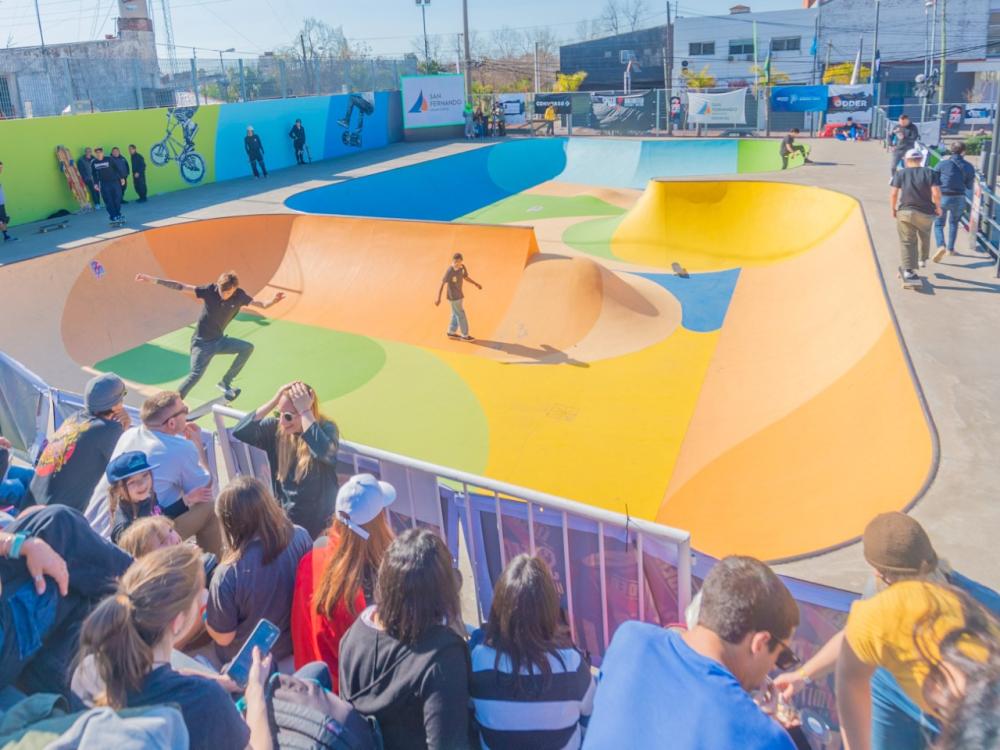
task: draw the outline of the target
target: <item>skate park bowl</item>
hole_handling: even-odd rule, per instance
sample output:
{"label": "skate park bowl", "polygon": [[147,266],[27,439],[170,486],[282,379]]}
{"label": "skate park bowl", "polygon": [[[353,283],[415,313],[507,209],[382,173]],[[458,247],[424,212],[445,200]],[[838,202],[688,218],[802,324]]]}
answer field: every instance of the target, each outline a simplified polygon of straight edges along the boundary
{"label": "skate park bowl", "polygon": [[[176,386],[188,371],[188,348],[199,303],[167,289],[133,282],[137,271],[201,284],[232,268],[239,271],[243,288],[261,300],[283,290],[288,299],[263,312],[248,308],[227,332],[255,343],[256,351],[237,383],[244,391],[234,406],[248,411],[267,401],[280,385],[298,377],[316,387],[324,410],[353,441],[692,531],[695,548],[714,556],[740,552],[773,561],[816,554],[857,538],[872,514],[911,506],[932,478],[937,458],[935,434],[892,316],[860,206],[852,198],[824,189],[760,181],[648,181],[637,188],[594,184],[579,172],[570,182],[565,163],[558,172],[485,205],[480,194],[449,221],[296,214],[234,217],[174,224],[118,237],[6,267],[0,283],[11,306],[24,314],[16,330],[2,333],[2,348],[54,385],[79,390],[87,372],[113,370],[144,393]],[[475,343],[447,339],[448,306],[433,304],[445,268],[458,250],[483,291],[466,286],[466,306]],[[218,357],[188,399],[192,407],[212,399],[228,358]],[[362,194],[373,175],[348,181]],[[428,192],[428,186],[414,181],[410,193]]]}

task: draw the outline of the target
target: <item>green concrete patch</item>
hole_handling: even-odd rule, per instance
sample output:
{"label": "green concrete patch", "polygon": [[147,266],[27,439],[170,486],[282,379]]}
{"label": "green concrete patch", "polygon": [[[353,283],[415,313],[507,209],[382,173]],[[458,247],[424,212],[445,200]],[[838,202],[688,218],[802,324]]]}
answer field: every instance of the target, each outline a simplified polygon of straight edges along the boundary
{"label": "green concrete patch", "polygon": [[593,196],[552,196],[532,194],[517,194],[470,213],[456,220],[460,222],[499,224],[536,220],[571,217],[616,216],[623,214],[625,210]]}
{"label": "green concrete patch", "polygon": [[[780,142],[776,140],[766,140],[748,139],[738,141],[738,157],[737,172],[741,174],[775,171],[780,170],[782,165],[779,153]],[[791,159],[789,166],[801,166],[800,158]]]}
{"label": "green concrete patch", "polygon": [[612,251],[611,244],[612,237],[624,218],[624,214],[617,216],[605,217],[581,222],[570,227],[563,234],[563,242],[571,248],[599,257],[610,259],[618,259]]}

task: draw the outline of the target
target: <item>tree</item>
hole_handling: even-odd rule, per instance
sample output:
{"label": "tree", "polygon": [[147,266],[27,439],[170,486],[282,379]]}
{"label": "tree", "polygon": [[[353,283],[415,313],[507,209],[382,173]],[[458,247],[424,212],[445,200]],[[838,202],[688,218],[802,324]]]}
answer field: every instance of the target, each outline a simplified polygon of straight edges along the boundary
{"label": "tree", "polygon": [[[844,62],[831,65],[826,70],[823,75],[822,82],[825,84],[849,84],[854,70],[854,62]],[[870,66],[866,65],[861,65],[858,81],[863,82],[868,81],[870,74]]]}
{"label": "tree", "polygon": [[549,26],[532,29],[524,32],[524,46],[527,52],[533,55],[537,42],[540,57],[557,57],[559,53],[560,40]]}
{"label": "tree", "polygon": [[615,35],[629,31],[635,31],[640,25],[647,13],[646,0],[607,0],[603,8],[600,21],[604,31],[610,34]]}
{"label": "tree", "polygon": [[709,71],[708,65],[706,65],[699,71],[696,72],[689,68],[682,69],[681,76],[686,87],[692,89],[699,89],[712,88],[716,86],[716,79]]}
{"label": "tree", "polygon": [[771,65],[769,78],[766,74],[765,65],[752,65],[751,72],[756,79],[755,83],[759,86],[781,84],[785,84],[790,82],[790,76],[786,73],[778,70]]}
{"label": "tree", "polygon": [[579,41],[587,41],[601,36],[603,32],[600,20],[589,20],[585,19],[578,22],[576,29],[576,39]]}
{"label": "tree", "polygon": [[575,73],[569,74],[558,73],[556,82],[553,87],[553,91],[558,93],[578,91],[583,82],[588,75],[586,71],[579,71]]}
{"label": "tree", "polygon": [[509,26],[505,26],[492,32],[489,50],[491,56],[500,59],[508,59],[522,56],[526,51],[525,39],[523,35]]}

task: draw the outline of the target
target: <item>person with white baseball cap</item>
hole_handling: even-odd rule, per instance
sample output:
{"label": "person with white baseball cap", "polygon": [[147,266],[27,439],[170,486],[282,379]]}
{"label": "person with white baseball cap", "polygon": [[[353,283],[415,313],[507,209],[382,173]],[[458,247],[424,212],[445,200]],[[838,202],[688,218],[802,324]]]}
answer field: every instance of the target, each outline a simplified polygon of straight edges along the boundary
{"label": "person with white baseball cap", "polygon": [[935,218],[941,214],[941,198],[940,175],[932,169],[922,166],[924,154],[919,148],[910,148],[905,155],[905,168],[895,173],[891,181],[890,202],[892,214],[896,220],[901,249],[900,275],[904,285],[920,282],[916,270],[925,267],[930,256],[931,234]]}
{"label": "person with white baseball cap", "polygon": [[323,661],[329,668],[335,692],[338,687],[340,639],[362,611],[373,602],[377,572],[383,556],[393,537],[387,510],[396,499],[396,491],[392,485],[366,473],[353,476],[338,491],[333,519],[327,532],[328,543],[310,551],[299,561],[292,607],[292,640],[296,670],[312,662]]}

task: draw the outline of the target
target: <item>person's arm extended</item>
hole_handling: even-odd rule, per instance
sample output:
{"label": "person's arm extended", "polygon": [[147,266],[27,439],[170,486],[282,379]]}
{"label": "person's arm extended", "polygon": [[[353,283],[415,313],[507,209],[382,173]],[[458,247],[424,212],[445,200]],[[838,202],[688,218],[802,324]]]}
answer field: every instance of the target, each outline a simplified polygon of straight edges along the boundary
{"label": "person's arm extended", "polygon": [[187,284],[173,280],[161,278],[142,273],[137,273],[134,280],[141,283],[151,283],[165,287],[169,289],[181,292],[193,298],[197,298],[195,293],[196,287],[192,285]]}
{"label": "person's arm extended", "polygon": [[897,206],[899,193],[900,191],[898,187],[893,186],[890,191],[890,203],[892,215],[895,218],[897,214]]}
{"label": "person's arm extended", "polygon": [[271,300],[265,302],[255,299],[251,300],[248,304],[253,307],[261,309],[267,309],[271,307],[284,299],[286,295],[282,292],[279,291],[274,294]]}
{"label": "person's arm extended", "polygon": [[472,277],[467,274],[466,275],[466,280],[473,285],[479,289],[482,290],[482,285],[477,282],[471,278]]}
{"label": "person's arm extended", "polygon": [[797,670],[779,675],[774,680],[774,684],[786,700],[790,700],[797,693],[810,681],[818,680],[827,674],[835,668],[844,638],[844,631],[840,630],[818,651]]}
{"label": "person's arm extended", "polygon": [[941,200],[942,195],[940,185],[932,185],[932,197],[935,207],[935,211],[936,215],[940,216],[942,215]]}
{"label": "person's arm extended", "polygon": [[849,642],[845,639],[841,648],[836,669],[836,698],[841,727],[841,732],[845,750],[870,750],[871,740],[871,724],[872,718],[870,681],[876,667],[864,663],[856,655]]}
{"label": "person's arm extended", "polygon": [[439,287],[436,300],[434,305],[440,305],[441,301],[441,297],[446,284],[446,282],[442,281]]}

